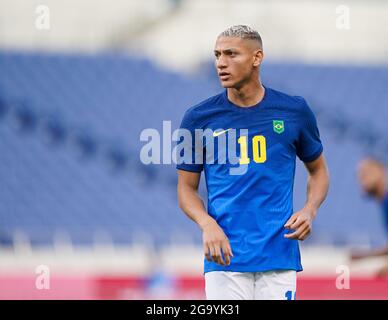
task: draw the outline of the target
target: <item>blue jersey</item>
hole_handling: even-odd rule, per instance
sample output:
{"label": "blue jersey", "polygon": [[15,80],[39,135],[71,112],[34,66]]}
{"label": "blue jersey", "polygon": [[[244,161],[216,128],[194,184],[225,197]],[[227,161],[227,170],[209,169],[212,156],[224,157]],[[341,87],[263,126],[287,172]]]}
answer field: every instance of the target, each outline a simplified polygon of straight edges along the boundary
{"label": "blue jersey", "polygon": [[[204,171],[208,195],[207,208],[208,214],[214,218],[228,237],[234,255],[229,266],[223,266],[205,260],[204,272],[214,271],[259,272],[274,270],[302,270],[298,241],[284,238],[285,234],[291,232],[283,227],[293,213],[293,188],[296,156],[304,162],[309,162],[318,158],[323,150],[315,117],[303,98],[291,96],[266,87],[264,97],[258,104],[250,107],[240,107],[232,103],[227,96],[227,90],[187,110],[180,125],[194,134],[195,129],[210,129],[215,132],[214,139],[218,139],[231,133],[230,129],[236,129],[235,150],[240,163],[217,163],[217,157],[220,153],[215,143],[215,163],[182,163],[177,165],[177,169],[195,172]],[[231,174],[231,167],[246,167],[242,174]],[[193,141],[192,147],[193,159],[199,148]],[[205,142],[203,146],[205,155],[207,146]]]}
{"label": "blue jersey", "polygon": [[388,193],[387,193],[384,198],[382,204],[384,219],[385,225],[385,229],[388,235]]}

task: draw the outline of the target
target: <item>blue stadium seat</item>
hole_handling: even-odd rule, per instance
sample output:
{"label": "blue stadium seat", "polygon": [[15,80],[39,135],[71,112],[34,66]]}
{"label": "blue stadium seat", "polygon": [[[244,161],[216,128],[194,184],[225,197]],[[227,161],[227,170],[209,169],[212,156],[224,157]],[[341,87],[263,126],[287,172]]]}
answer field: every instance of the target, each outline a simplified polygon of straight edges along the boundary
{"label": "blue stadium seat", "polygon": [[[178,207],[176,197],[176,175],[174,166],[145,166],[139,163],[140,133],[145,128],[162,129],[162,120],[171,120],[174,128],[178,126],[185,109],[221,90],[213,68],[204,68],[202,75],[190,77],[157,68],[148,61],[119,55],[104,54],[91,56],[9,52],[2,51],[0,55],[0,188],[0,244],[12,244],[12,232],[20,230],[28,235],[33,245],[53,245],[57,232],[66,232],[75,245],[92,245],[98,232],[107,233],[115,244],[132,243],[136,234],[145,232],[153,235],[155,245],[169,244],[176,234],[185,234],[190,240],[200,243],[201,237],[197,227],[185,217]],[[368,153],[379,152],[382,157],[388,158],[388,129],[385,122],[388,117],[388,93],[384,85],[388,82],[388,67],[329,66],[267,63],[263,68],[263,78],[267,86],[305,97],[317,115],[325,145],[325,152],[331,171],[331,192],[316,221],[311,242],[342,244],[360,242],[381,243],[384,239],[380,212],[376,204],[362,197],[355,176],[356,163]],[[295,209],[301,208],[305,199],[305,172],[298,163],[295,188]]]}

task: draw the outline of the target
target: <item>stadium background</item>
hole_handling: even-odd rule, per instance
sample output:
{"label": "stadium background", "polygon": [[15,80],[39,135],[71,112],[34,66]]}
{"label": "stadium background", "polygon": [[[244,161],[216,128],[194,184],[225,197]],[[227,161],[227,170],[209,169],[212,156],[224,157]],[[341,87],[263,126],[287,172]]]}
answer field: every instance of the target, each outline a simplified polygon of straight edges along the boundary
{"label": "stadium background", "polygon": [[[374,273],[385,261],[380,258],[351,263],[348,255],[353,248],[376,248],[386,243],[382,215],[377,204],[362,195],[356,179],[357,162],[370,153],[385,161],[388,157],[388,40],[387,35],[388,1],[308,1],[148,0],[114,1],[0,0],[0,299],[148,299],[156,298],[203,299],[201,235],[199,229],[178,209],[176,195],[176,173],[173,165],[144,165],[139,161],[140,133],[145,128],[161,129],[163,120],[171,120],[174,130],[187,108],[221,90],[213,65],[212,51],[216,35],[232,24],[249,24],[261,33],[264,43],[265,60],[262,71],[264,85],[305,97],[317,116],[331,174],[331,190],[315,221],[313,235],[301,244],[304,269],[298,280],[298,299],[388,299],[388,281],[375,278]],[[300,208],[305,200],[306,176],[302,164],[298,163],[294,191],[294,209]],[[350,288],[340,290],[336,285],[348,267],[350,274]],[[39,275],[49,275],[49,288],[39,288]],[[349,29],[340,16],[349,9]],[[205,196],[205,189],[202,183],[201,194]]]}

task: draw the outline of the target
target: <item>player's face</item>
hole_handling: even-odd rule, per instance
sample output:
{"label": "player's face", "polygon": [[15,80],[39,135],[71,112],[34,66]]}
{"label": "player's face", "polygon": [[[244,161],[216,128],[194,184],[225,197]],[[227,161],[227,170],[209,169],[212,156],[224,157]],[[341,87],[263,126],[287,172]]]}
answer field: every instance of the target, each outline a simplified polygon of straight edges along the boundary
{"label": "player's face", "polygon": [[218,75],[222,86],[226,88],[238,88],[255,78],[257,75],[256,71],[262,59],[262,53],[260,49],[254,41],[242,39],[238,37],[219,37],[216,42],[214,52],[216,60],[215,62]]}

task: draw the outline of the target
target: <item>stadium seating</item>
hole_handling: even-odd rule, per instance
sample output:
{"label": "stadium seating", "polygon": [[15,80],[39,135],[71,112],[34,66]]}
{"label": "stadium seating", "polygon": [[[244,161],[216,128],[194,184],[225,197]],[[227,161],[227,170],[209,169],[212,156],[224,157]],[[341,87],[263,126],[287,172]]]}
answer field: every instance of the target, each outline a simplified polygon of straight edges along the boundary
{"label": "stadium seating", "polygon": [[[152,234],[151,242],[155,246],[184,241],[200,243],[201,237],[198,228],[184,216],[178,207],[176,199],[176,175],[173,165],[145,166],[139,162],[139,151],[143,144],[139,139],[141,131],[146,128],[161,129],[163,120],[171,120],[174,128],[178,126],[184,111],[190,106],[221,90],[213,70],[206,65],[199,75],[186,76],[158,68],[149,61],[115,54],[77,55],[0,52],[0,244],[13,245],[15,234],[22,231],[30,240],[32,245],[52,245],[65,233],[75,245],[91,245],[101,238],[117,244],[125,244],[143,240]],[[366,154],[375,154],[384,159],[388,159],[388,129],[385,123],[388,118],[388,92],[384,89],[388,79],[388,68],[328,66],[268,63],[264,66],[262,78],[267,86],[305,97],[317,115],[331,173],[331,188],[329,196],[316,221],[310,243],[359,244],[377,245],[384,241],[382,217],[376,204],[363,198],[357,184],[355,172],[357,163]],[[295,209],[300,208],[305,198],[305,172],[298,163],[295,187]]]}

